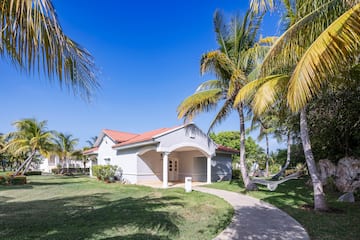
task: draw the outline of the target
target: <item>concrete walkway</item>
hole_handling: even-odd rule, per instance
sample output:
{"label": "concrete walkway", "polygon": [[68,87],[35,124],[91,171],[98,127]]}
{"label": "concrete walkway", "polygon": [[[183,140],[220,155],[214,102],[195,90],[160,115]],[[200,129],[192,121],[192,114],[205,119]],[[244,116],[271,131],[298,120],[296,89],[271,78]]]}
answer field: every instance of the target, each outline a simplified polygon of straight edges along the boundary
{"label": "concrete walkway", "polygon": [[268,239],[282,239],[287,240],[302,239],[306,240],[310,239],[304,228],[294,219],[284,212],[273,206],[260,200],[241,194],[233,192],[202,187],[193,187],[194,190],[215,195],[225,200],[231,204],[235,211],[234,216],[229,226],[213,240],[245,240]]}

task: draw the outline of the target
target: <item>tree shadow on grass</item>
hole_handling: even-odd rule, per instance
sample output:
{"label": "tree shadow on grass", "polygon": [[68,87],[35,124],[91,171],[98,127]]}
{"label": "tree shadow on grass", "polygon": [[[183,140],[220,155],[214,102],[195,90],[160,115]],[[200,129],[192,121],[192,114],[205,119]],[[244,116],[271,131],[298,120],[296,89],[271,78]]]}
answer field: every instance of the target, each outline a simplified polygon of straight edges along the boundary
{"label": "tree shadow on grass", "polygon": [[135,233],[137,234],[122,235],[122,236],[106,238],[106,240],[142,240],[169,240],[172,239],[167,236],[162,236],[150,234]]}
{"label": "tree shadow on grass", "polygon": [[[1,214],[0,223],[0,239],[86,239],[94,237],[104,239],[113,237],[113,239],[129,239],[137,234],[143,235],[145,239],[168,239],[162,236],[176,236],[180,233],[177,224],[183,220],[176,212],[171,212],[167,211],[166,207],[171,204],[171,206],[182,206],[178,197],[149,197],[149,196],[138,198],[129,197],[115,200],[108,200],[105,194],[98,194],[58,199],[40,200],[25,202],[0,202],[0,210]],[[122,233],[125,233],[124,238],[118,236]]]}

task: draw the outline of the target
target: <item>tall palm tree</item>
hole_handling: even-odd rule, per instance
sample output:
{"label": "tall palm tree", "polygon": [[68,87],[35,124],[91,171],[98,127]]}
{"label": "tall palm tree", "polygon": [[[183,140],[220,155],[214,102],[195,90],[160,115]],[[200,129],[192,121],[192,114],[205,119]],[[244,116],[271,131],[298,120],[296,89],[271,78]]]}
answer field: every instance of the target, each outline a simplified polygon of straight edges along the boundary
{"label": "tall palm tree", "polygon": [[13,124],[17,129],[17,131],[9,133],[8,136],[10,140],[5,146],[4,149],[10,151],[13,155],[18,156],[24,154],[28,157],[25,160],[15,172],[15,175],[19,174],[24,167],[24,173],[26,172],[35,156],[37,154],[47,155],[51,151],[52,145],[51,141],[52,133],[47,130],[47,121],[41,121],[39,122],[35,119],[24,119],[14,122]]}
{"label": "tall palm tree", "polygon": [[90,53],[64,34],[56,16],[55,10],[50,0],[2,0],[0,4],[0,56],[11,59],[13,64],[29,73],[42,70],[46,77],[50,80],[56,76],[60,85],[71,88],[75,94],[79,94],[85,97],[90,97],[91,93],[98,87],[95,64]]}
{"label": "tall palm tree", "polygon": [[88,140],[85,142],[87,143],[89,147],[93,147],[98,137],[99,136],[93,136]]}
{"label": "tall palm tree", "polygon": [[222,16],[217,10],[214,15],[214,25],[217,41],[219,46],[218,50],[207,52],[202,57],[200,70],[202,75],[208,72],[215,74],[218,79],[204,82],[197,89],[194,94],[185,99],[178,107],[178,117],[189,121],[195,116],[203,112],[207,112],[215,109],[218,104],[222,104],[210,126],[209,131],[217,124],[222,122],[233,111],[237,111],[240,119],[240,168],[245,186],[249,191],[257,187],[251,182],[247,172],[245,160],[245,119],[244,114],[245,102],[238,103],[235,107],[233,104],[236,94],[241,87],[247,83],[252,75],[256,75],[255,68],[258,58],[263,57],[269,47],[270,38],[257,42],[258,32],[262,17],[248,11],[242,19],[235,16],[229,24],[225,24]]}
{"label": "tall palm tree", "polygon": [[[312,180],[314,192],[314,206],[316,210],[326,210],[327,206],[322,186],[311,149],[306,116],[306,104],[330,81],[338,74],[357,62],[360,51],[360,0],[346,1],[337,0],[313,1],[306,0],[304,1],[283,1],[289,21],[289,28],[278,38],[265,58],[261,70],[262,78],[244,87],[239,93],[234,103],[242,101],[256,92],[253,103],[253,107],[258,114],[273,104],[281,92],[285,92],[287,96],[287,104],[293,112],[300,112],[300,133],[309,172]],[[270,75],[275,73],[285,73],[282,75]]]}
{"label": "tall palm tree", "polygon": [[72,134],[67,134],[63,133],[59,132],[61,133],[55,133],[54,144],[54,151],[59,157],[66,165],[66,167],[69,171],[69,161],[74,154],[77,154],[77,151],[75,151],[75,148],[79,141],[76,137],[75,139]]}

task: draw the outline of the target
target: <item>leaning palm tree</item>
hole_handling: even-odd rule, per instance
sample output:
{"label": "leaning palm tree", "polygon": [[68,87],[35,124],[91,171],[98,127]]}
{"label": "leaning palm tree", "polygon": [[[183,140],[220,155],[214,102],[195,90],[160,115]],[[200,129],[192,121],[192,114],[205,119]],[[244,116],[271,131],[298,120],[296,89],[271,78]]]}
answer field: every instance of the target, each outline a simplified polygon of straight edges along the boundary
{"label": "leaning palm tree", "polygon": [[75,94],[79,94],[85,97],[90,97],[92,92],[98,87],[95,65],[91,56],[85,49],[64,34],[56,16],[55,10],[50,0],[2,0],[0,4],[0,56],[6,58],[10,58],[13,64],[25,71],[29,73],[42,70],[42,73],[50,80],[56,76],[61,87],[71,88]]}
{"label": "leaning palm tree", "polygon": [[47,121],[41,121],[39,122],[35,119],[25,119],[17,121],[13,124],[17,129],[17,131],[9,133],[8,136],[10,140],[5,146],[3,150],[9,151],[15,156],[20,156],[24,154],[28,157],[25,160],[18,168],[15,172],[15,175],[19,174],[22,169],[24,169],[23,174],[27,171],[30,165],[36,154],[47,155],[51,151],[52,145],[51,141],[52,133],[46,129]]}
{"label": "leaning palm tree", "polygon": [[[331,80],[357,62],[360,51],[360,0],[343,1],[339,0],[315,1],[304,0],[306,1],[297,1],[291,5],[289,0],[284,2],[290,20],[289,27],[277,40],[265,58],[260,72],[263,78],[244,87],[239,93],[234,103],[242,101],[256,92],[252,105],[258,115],[273,104],[279,95],[279,92],[286,93],[288,106],[293,112],[300,112],[300,132],[307,164],[314,188],[314,206],[316,210],[326,210],[327,206],[323,189],[315,163],[311,148],[306,117],[306,104]],[[284,73],[279,75],[270,75],[275,73]]]}
{"label": "leaning palm tree", "polygon": [[73,135],[71,134],[59,133],[55,133],[55,138],[53,139],[54,143],[54,152],[59,156],[60,160],[62,160],[66,165],[67,171],[69,171],[69,161],[76,151],[75,152],[75,147],[78,143],[79,140],[77,138],[73,138]]}
{"label": "leaning palm tree", "polygon": [[233,18],[230,24],[226,25],[221,14],[216,10],[214,17],[214,24],[217,41],[219,46],[218,50],[208,52],[202,56],[200,69],[202,74],[210,72],[215,74],[218,79],[204,82],[197,89],[194,94],[185,99],[179,106],[177,110],[179,118],[183,118],[187,121],[191,121],[193,117],[203,112],[207,112],[215,109],[218,104],[222,104],[208,130],[211,131],[215,125],[222,122],[233,111],[238,112],[240,120],[240,168],[245,186],[249,191],[257,187],[251,182],[247,172],[245,160],[245,123],[244,110],[246,106],[245,101],[233,106],[234,99],[239,89],[248,82],[251,76],[256,74],[255,68],[258,58],[265,55],[266,51],[269,47],[270,38],[257,42],[258,32],[262,17],[248,11],[242,19],[237,17]]}

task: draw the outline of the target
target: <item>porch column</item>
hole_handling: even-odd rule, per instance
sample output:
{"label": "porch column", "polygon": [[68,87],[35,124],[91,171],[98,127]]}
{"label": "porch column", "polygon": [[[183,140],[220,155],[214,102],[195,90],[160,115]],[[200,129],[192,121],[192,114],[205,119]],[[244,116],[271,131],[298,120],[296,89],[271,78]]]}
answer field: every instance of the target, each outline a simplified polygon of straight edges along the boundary
{"label": "porch column", "polygon": [[92,159],[88,158],[89,164],[89,176],[92,177],[93,176],[92,167]]}
{"label": "porch column", "polygon": [[210,184],[211,182],[211,157],[207,157],[207,184]]}
{"label": "porch column", "polygon": [[163,188],[168,188],[168,158],[169,152],[163,152]]}

